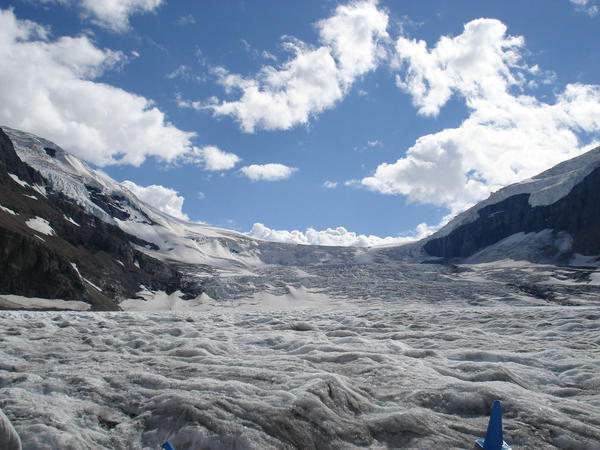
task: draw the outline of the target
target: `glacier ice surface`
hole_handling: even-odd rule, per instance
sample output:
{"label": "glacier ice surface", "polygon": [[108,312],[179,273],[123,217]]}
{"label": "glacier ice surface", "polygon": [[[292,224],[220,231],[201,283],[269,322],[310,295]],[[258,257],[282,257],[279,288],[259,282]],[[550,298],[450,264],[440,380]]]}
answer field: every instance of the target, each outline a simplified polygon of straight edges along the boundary
{"label": "glacier ice surface", "polygon": [[[168,438],[177,448],[238,449],[297,448],[349,449],[362,448],[464,449],[485,432],[490,406],[494,399],[503,401],[505,438],[515,448],[557,448],[598,449],[600,442],[600,308],[592,302],[581,306],[539,305],[495,301],[488,307],[448,302],[413,304],[395,301],[313,298],[296,309],[263,308],[256,297],[239,302],[248,310],[229,308],[205,297],[197,300],[196,309],[181,311],[139,312],[32,312],[0,311],[0,407],[13,423],[27,449],[156,449]],[[459,274],[474,283],[504,276],[508,270],[483,264],[480,269]],[[299,302],[309,292],[298,289],[272,302]],[[184,301],[177,296],[154,299],[148,290],[145,295],[158,307]]]}

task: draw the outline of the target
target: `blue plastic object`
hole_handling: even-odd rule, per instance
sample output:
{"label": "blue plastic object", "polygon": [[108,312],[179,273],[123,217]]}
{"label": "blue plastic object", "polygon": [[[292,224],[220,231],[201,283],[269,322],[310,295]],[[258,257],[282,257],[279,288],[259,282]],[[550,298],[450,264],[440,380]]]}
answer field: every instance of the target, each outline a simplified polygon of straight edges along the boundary
{"label": "blue plastic object", "polygon": [[503,439],[502,415],[501,404],[497,399],[493,404],[490,418],[485,438],[476,440],[476,444],[480,447],[486,450],[511,450],[511,448]]}
{"label": "blue plastic object", "polygon": [[171,443],[167,441],[161,447],[162,449],[167,450],[175,450],[175,449]]}

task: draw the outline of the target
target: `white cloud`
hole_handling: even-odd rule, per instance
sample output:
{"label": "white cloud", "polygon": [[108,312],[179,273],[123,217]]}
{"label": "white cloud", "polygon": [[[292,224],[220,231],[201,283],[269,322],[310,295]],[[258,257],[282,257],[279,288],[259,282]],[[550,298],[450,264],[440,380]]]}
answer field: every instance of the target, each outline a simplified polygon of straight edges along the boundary
{"label": "white cloud", "polygon": [[134,14],[153,12],[163,3],[163,0],[40,0],[44,3],[59,3],[65,5],[74,5],[80,8],[83,17],[90,20],[97,25],[118,32],[123,32],[129,30],[129,17]]}
{"label": "white cloud", "polygon": [[197,199],[200,200],[204,200],[206,198],[206,194],[202,193],[204,192],[199,191],[197,194]]}
{"label": "white cloud", "polygon": [[406,156],[391,164],[381,164],[372,176],[362,179],[362,185],[385,194],[406,195],[409,200],[446,206],[453,212],[458,212],[503,186],[527,178],[560,162],[581,153],[582,145],[578,136],[579,132],[600,133],[600,85],[568,84],[563,92],[557,96],[553,104],[545,103],[532,96],[513,92],[526,86],[527,78],[539,73],[539,69],[530,69],[520,61],[525,41],[520,37],[506,36],[506,26],[494,19],[478,19],[467,24],[462,34],[455,37],[442,37],[433,50],[428,50],[424,42],[400,38],[397,43],[398,60],[404,71],[397,84],[412,96],[421,114],[435,115],[453,94],[462,97],[470,111],[470,116],[458,127],[421,137],[407,152]]}
{"label": "white cloud", "polygon": [[180,105],[211,109],[216,116],[228,115],[235,118],[245,132],[253,132],[257,128],[268,129],[288,129],[296,125],[308,123],[310,117],[318,114],[331,107],[346,95],[356,78],[376,68],[382,56],[381,43],[387,39],[388,15],[377,8],[376,1],[366,0],[338,6],[333,16],[318,23],[317,28],[322,46],[314,48],[298,40],[288,37],[284,44],[295,56],[278,67],[264,66],[254,78],[246,78],[229,72],[223,68],[218,68],[215,73],[228,94],[239,89],[242,93],[238,101],[214,101],[207,105],[191,102]]}
{"label": "white cloud", "polygon": [[177,191],[160,185],[141,186],[129,180],[125,180],[120,184],[130,191],[139,199],[163,212],[180,219],[189,221],[189,217],[182,210],[184,201],[184,197],[178,195]]}
{"label": "white cloud", "polygon": [[235,154],[222,151],[214,146],[207,146],[202,149],[206,170],[216,171],[219,170],[225,170],[233,168],[241,159]]}
{"label": "white cloud", "polygon": [[323,184],[324,187],[329,189],[333,189],[337,187],[338,186],[338,182],[329,181],[325,181]]}
{"label": "white cloud", "polygon": [[591,17],[597,16],[598,12],[598,8],[592,1],[588,0],[570,0],[571,3],[576,6],[576,10],[587,14]]}
{"label": "white cloud", "polygon": [[367,141],[366,145],[355,146],[353,149],[360,152],[364,151],[370,148],[381,147],[383,147],[383,143],[381,141],[374,139],[376,140]]}
{"label": "white cloud", "polygon": [[397,83],[400,88],[411,94],[420,114],[427,115],[437,115],[441,106],[445,104],[454,92],[459,92],[468,99],[482,97],[489,98],[505,92],[508,87],[519,84],[521,77],[512,70],[518,67],[520,54],[519,50],[524,44],[524,39],[520,37],[506,36],[506,26],[496,19],[477,19],[466,24],[463,33],[456,37],[442,36],[434,48],[428,51],[426,41],[418,41],[400,37],[396,43],[396,57],[395,66],[406,68],[404,77],[397,76]]}
{"label": "white cloud", "polygon": [[270,163],[269,164],[259,165],[255,164],[243,167],[240,169],[241,173],[253,181],[257,181],[261,180],[266,181],[277,181],[287,179],[298,169],[293,167],[289,167],[282,164]]}
{"label": "white cloud", "polygon": [[248,235],[260,239],[271,241],[307,245],[344,246],[369,247],[379,245],[386,245],[393,244],[398,245],[416,241],[430,234],[435,230],[423,223],[417,226],[416,230],[408,236],[390,237],[386,237],[382,238],[374,235],[364,235],[349,231],[343,227],[329,228],[325,230],[316,230],[310,227],[304,231],[294,230],[292,231],[271,229],[260,223],[255,223]]}
{"label": "white cloud", "polygon": [[17,19],[11,9],[0,11],[0,84],[0,123],[44,136],[67,148],[78,156],[99,165],[122,163],[140,165],[150,155],[165,161],[172,161],[191,150],[190,140],[195,134],[180,130],[168,122],[164,114],[149,99],[106,84],[92,80],[125,58],[121,53],[97,48],[87,37],[62,37],[52,41],[48,39],[45,29],[36,23]]}
{"label": "white cloud", "polygon": [[196,24],[196,20],[194,16],[191,14],[187,14],[179,17],[177,20],[178,25],[183,25],[181,26],[187,25],[191,25]]}
{"label": "white cloud", "polygon": [[188,66],[181,64],[183,65],[180,65],[174,70],[165,76],[169,79],[173,79],[181,77],[186,77],[189,73],[189,67],[186,67]]}
{"label": "white cloud", "polygon": [[272,53],[265,50],[264,50],[261,52],[261,56],[265,59],[271,60],[273,61],[277,61],[277,57],[273,54]]}
{"label": "white cloud", "polygon": [[[190,67],[182,64],[175,69],[167,74],[165,78],[172,79],[181,79],[185,81],[205,81],[205,78],[202,76],[194,75]],[[177,94],[176,98],[177,102],[185,102],[185,100],[182,100],[180,94]]]}
{"label": "white cloud", "polygon": [[204,170],[213,171],[229,170],[242,160],[237,155],[220,150],[217,146],[207,146],[203,147],[194,147],[192,151],[180,158],[181,162],[195,164],[203,166]]}

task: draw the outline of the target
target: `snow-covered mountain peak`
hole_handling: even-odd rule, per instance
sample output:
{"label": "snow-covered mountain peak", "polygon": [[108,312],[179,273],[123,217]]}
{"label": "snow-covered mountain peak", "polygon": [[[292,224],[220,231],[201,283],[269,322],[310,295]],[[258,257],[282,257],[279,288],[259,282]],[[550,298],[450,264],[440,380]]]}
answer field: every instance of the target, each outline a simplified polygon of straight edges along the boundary
{"label": "snow-covered mountain peak", "polygon": [[127,192],[115,181],[100,171],[95,170],[54,143],[45,139],[32,134],[2,126],[2,128],[12,141],[16,151],[21,160],[31,167],[37,170],[47,180],[54,191],[59,192],[74,201],[90,213],[109,223],[114,223],[113,216],[94,201],[93,197],[94,193],[102,192],[106,195],[120,194],[121,196],[128,197]]}
{"label": "snow-covered mountain peak", "polygon": [[40,172],[48,182],[51,189],[62,194],[105,222],[115,225],[127,233],[153,244],[153,248],[137,247],[153,258],[184,264],[209,266],[213,269],[227,272],[238,271],[242,268],[257,268],[266,264],[325,263],[352,260],[356,254],[364,253],[364,249],[306,246],[262,241],[234,231],[212,227],[206,224],[189,222],[171,216],[138,199],[131,191],[101,171],[96,170],[50,141],[28,133],[6,127],[2,127],[13,143],[18,156],[28,165]]}

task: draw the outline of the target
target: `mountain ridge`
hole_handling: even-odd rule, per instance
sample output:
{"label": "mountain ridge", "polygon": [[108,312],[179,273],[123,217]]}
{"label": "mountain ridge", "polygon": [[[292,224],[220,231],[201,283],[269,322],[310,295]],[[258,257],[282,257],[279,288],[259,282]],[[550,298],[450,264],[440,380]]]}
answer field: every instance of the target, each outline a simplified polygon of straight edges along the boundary
{"label": "mountain ridge", "polygon": [[359,292],[364,288],[349,281],[356,276],[368,276],[361,283],[383,287],[381,293],[388,292],[389,272],[407,270],[416,277],[414,269],[400,269],[397,264],[426,263],[449,264],[448,273],[456,273],[453,264],[491,262],[508,257],[552,264],[568,264],[576,254],[592,256],[600,253],[600,213],[594,205],[600,204],[600,147],[524,181],[504,188],[455,218],[445,227],[423,240],[402,246],[369,248],[312,246],[263,241],[241,233],[177,219],[137,199],[133,193],[103,173],[96,171],[52,142],[28,133],[0,126],[0,243],[5,244],[0,259],[0,272],[7,274],[0,281],[0,294],[87,301],[94,309],[119,309],[123,300],[146,296],[149,291],[179,296],[183,299],[211,298],[215,300],[253,298],[260,293],[271,296],[296,295],[308,286],[343,295],[346,289],[335,285],[345,282]]}
{"label": "mountain ridge", "polygon": [[[488,198],[453,219],[448,225],[432,235],[423,244],[424,250],[432,256],[447,258],[465,258],[473,255],[479,250],[517,233],[538,233],[544,230],[552,230],[557,233],[568,232],[572,238],[572,243],[568,251],[589,256],[600,254],[600,210],[596,207],[600,202],[600,146],[581,155],[561,163],[531,178],[504,188],[494,193]],[[554,256],[560,249],[545,248],[547,256]],[[565,255],[562,262],[568,262]]]}

